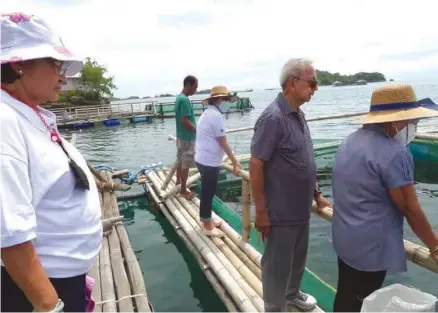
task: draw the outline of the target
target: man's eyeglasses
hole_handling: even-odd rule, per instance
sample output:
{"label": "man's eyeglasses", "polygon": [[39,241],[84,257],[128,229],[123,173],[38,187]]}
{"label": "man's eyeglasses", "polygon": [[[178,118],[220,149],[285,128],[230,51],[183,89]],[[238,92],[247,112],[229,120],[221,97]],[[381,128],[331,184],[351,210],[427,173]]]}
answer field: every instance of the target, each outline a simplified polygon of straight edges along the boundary
{"label": "man's eyeglasses", "polygon": [[318,82],[316,79],[307,80],[303,80],[303,79],[296,77],[292,77],[295,79],[305,82],[309,85],[310,88],[315,89],[317,88]]}

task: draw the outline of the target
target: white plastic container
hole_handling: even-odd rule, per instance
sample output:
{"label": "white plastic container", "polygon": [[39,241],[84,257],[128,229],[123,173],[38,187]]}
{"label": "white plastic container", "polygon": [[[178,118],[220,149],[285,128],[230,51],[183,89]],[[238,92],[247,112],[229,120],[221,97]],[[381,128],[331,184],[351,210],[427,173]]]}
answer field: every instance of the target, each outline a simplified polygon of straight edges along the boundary
{"label": "white plastic container", "polygon": [[432,295],[413,288],[407,287],[400,284],[394,284],[380,289],[374,292],[364,299],[361,312],[437,312],[438,304],[438,298]]}

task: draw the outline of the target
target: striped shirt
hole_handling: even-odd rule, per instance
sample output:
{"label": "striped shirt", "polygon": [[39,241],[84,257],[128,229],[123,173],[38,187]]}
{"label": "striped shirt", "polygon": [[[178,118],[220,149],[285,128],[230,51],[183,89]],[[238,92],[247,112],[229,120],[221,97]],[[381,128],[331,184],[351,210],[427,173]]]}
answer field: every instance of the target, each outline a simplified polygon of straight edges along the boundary
{"label": "striped shirt", "polygon": [[266,205],[270,219],[272,225],[295,225],[307,223],[310,217],[316,179],[316,167],[313,150],[313,145],[307,123],[304,114],[300,109],[293,111],[286,101],[280,92],[276,99],[262,112],[255,125],[251,146],[251,156],[264,161],[264,180]]}

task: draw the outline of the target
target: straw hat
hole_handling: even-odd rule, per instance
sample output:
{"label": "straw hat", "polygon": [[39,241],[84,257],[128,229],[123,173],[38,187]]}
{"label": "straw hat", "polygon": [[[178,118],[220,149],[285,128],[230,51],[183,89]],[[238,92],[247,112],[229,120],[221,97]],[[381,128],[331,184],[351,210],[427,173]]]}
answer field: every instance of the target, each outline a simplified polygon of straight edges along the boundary
{"label": "straw hat", "polygon": [[53,31],[44,20],[32,15],[28,15],[21,13],[9,13],[7,14],[1,14],[0,18],[1,30],[1,54],[0,58],[1,64],[11,63],[29,60],[45,58],[52,58],[60,61],[64,61],[64,65],[66,70],[65,75],[72,76],[78,73],[83,68],[83,63],[81,59],[73,55],[63,44],[61,40]]}
{"label": "straw hat", "polygon": [[372,94],[370,108],[370,112],[360,120],[352,122],[355,124],[366,124],[392,122],[406,120],[414,120],[432,117],[438,117],[438,106],[429,98],[418,100],[412,86],[408,84],[389,84],[375,89]]}
{"label": "straw hat", "polygon": [[221,85],[216,85],[218,86],[214,86],[211,90],[210,97],[207,98],[202,101],[203,104],[206,105],[210,99],[220,97],[229,97],[231,96],[228,90],[225,86]]}

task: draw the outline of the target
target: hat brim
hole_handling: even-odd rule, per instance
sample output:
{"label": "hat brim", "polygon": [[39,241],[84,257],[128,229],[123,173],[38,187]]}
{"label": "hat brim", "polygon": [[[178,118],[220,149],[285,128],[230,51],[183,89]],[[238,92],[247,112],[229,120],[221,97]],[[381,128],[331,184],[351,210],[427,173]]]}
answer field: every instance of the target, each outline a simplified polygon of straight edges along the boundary
{"label": "hat brim", "polygon": [[61,61],[65,62],[66,69],[65,76],[74,76],[82,70],[83,66],[83,61],[79,57],[75,56],[68,50],[64,47],[56,47],[52,45],[44,44],[36,46],[17,48],[2,49],[1,60],[1,64],[9,63],[46,58],[52,58]]}
{"label": "hat brim", "polygon": [[352,124],[368,124],[381,123],[401,121],[408,120],[438,117],[438,106],[431,106],[427,106],[419,107],[411,109],[401,110],[395,110],[381,111],[371,112],[366,115],[361,119],[352,122]]}
{"label": "hat brim", "polygon": [[207,98],[205,98],[202,102],[203,105],[207,105],[209,100],[215,98],[222,97],[227,98],[231,98],[231,95],[229,94],[216,94],[218,95],[211,96]]}

